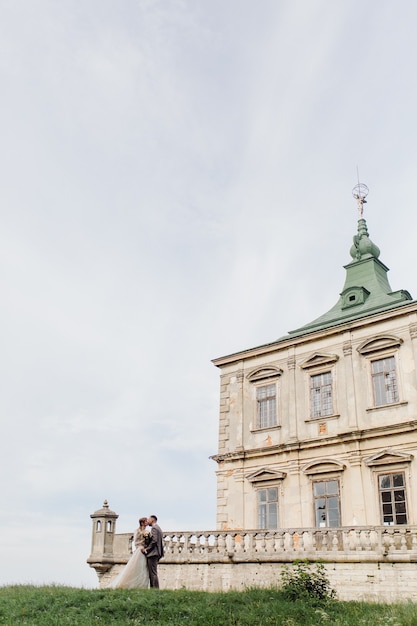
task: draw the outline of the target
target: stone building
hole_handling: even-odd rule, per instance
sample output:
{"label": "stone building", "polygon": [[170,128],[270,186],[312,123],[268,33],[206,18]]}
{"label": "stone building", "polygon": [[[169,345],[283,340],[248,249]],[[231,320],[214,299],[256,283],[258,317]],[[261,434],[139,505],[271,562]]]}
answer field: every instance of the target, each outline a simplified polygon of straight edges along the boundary
{"label": "stone building", "polygon": [[332,309],[312,322],[271,343],[213,360],[221,372],[220,429],[219,452],[214,458],[218,464],[217,524],[221,528],[265,529],[417,524],[417,501],[413,487],[416,476],[417,432],[417,304],[406,290],[392,291],[387,276],[388,269],[379,259],[380,251],[369,237],[359,198],[360,214],[357,234],[350,250],[351,262],[346,265],[346,280],[338,301]]}
{"label": "stone building", "polygon": [[[346,270],[345,284],[335,305],[321,317],[268,344],[215,359],[221,378],[218,454],[212,457],[217,463],[217,530],[165,532],[165,555],[160,565],[162,587],[215,590],[242,589],[249,586],[279,585],[282,566],[297,559],[324,560],[330,578],[341,599],[417,600],[417,498],[415,491],[417,444],[417,304],[406,290],[392,291],[378,247],[371,241],[363,214],[366,187],[359,184],[355,192],[360,215]],[[93,521],[92,550],[88,563],[97,570],[101,586],[105,586],[127,561],[131,553],[131,533],[115,534],[117,514],[105,504],[91,516]]]}

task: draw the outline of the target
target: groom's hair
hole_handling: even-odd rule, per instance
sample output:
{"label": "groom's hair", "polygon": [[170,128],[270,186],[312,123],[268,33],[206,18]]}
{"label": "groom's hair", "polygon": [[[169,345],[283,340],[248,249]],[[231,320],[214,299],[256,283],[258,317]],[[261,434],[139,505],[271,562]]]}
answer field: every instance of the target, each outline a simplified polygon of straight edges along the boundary
{"label": "groom's hair", "polygon": [[157,516],[155,515],[150,515],[150,519],[151,518],[155,520],[156,523],[157,521]]}

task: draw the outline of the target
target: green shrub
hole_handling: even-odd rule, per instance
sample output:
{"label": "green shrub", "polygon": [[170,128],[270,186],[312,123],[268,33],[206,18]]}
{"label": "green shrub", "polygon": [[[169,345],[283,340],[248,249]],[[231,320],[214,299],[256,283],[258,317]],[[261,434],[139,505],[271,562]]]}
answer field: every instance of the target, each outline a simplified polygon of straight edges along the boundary
{"label": "green shrub", "polygon": [[321,602],[326,602],[336,597],[336,593],[331,587],[330,582],[327,576],[323,563],[317,562],[313,564],[306,560],[304,561],[295,561],[291,570],[285,565],[281,574],[282,586],[282,590],[285,597],[290,600],[311,600]]}

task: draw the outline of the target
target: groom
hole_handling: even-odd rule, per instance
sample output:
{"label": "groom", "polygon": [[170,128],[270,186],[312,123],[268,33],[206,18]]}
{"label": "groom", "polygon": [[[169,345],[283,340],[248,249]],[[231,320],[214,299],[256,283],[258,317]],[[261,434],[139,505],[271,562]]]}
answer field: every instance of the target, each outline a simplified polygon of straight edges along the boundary
{"label": "groom", "polygon": [[150,539],[146,547],[142,548],[142,552],[146,555],[151,588],[159,588],[159,583],[157,571],[158,562],[164,556],[163,539],[162,531],[157,522],[157,518],[155,515],[151,515],[148,519],[148,525],[151,529]]}

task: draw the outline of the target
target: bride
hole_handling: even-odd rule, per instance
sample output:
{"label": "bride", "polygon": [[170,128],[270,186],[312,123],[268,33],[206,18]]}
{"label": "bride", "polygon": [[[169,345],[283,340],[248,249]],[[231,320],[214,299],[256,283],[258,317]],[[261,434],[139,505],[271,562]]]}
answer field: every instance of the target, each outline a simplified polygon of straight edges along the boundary
{"label": "bride", "polygon": [[149,588],[149,576],[146,557],[141,550],[145,545],[145,541],[150,534],[146,529],[149,520],[145,517],[139,518],[139,525],[134,534],[134,538],[135,550],[123,570],[109,583],[108,588],[123,588],[128,589]]}

